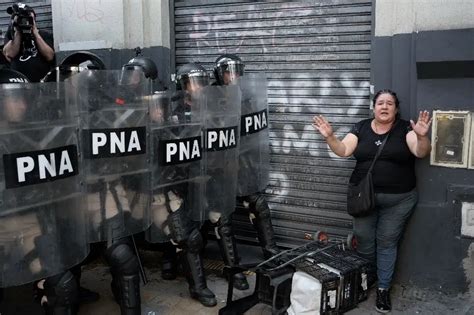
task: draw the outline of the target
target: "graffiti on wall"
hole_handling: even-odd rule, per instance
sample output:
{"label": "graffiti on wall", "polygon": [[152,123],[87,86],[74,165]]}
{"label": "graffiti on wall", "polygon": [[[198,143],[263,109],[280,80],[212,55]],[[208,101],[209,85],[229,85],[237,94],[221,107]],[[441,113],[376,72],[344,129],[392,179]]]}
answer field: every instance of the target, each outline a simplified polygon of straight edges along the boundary
{"label": "graffiti on wall", "polygon": [[[272,140],[272,150],[276,153],[281,153],[290,154],[295,151],[305,151],[309,155],[315,155],[314,150],[320,146],[314,140],[321,140],[321,136],[315,131],[311,124],[313,116],[317,114],[327,115],[331,115],[331,110],[312,111],[315,105],[307,101],[294,106],[285,106],[279,107],[278,114],[288,113],[287,119],[291,120],[291,115],[299,115],[303,114],[305,121],[300,123],[304,123],[304,127],[302,131],[298,131],[294,123],[285,123],[280,133],[273,132],[271,136]],[[368,93],[370,84],[369,81],[360,81],[353,79],[352,74],[343,72],[337,77],[320,79],[319,84],[318,97],[324,98],[337,94],[339,98],[351,98],[351,105],[343,108],[344,114],[348,116],[362,116],[368,113],[369,104]],[[288,86],[284,91],[284,95],[279,96],[278,103],[285,104],[291,104],[300,97],[293,92],[297,87],[301,81],[307,79],[307,75],[303,74],[290,82],[284,81]],[[342,137],[349,130],[347,125],[342,127],[335,127],[335,134]],[[334,82],[338,82],[338,86],[334,88]],[[269,101],[271,104],[271,95]],[[309,110],[304,108],[310,108]]]}
{"label": "graffiti on wall", "polygon": [[102,5],[101,0],[74,0],[66,10],[69,12],[69,17],[85,22],[94,23],[98,22],[102,23],[105,15]]}
{"label": "graffiti on wall", "polygon": [[[263,8],[266,4],[252,5],[244,5],[243,10],[225,11],[213,14],[206,9],[192,11],[192,15],[183,17],[188,23],[182,23],[183,27],[177,35],[177,41],[186,41],[185,50],[192,51],[192,59],[201,57],[207,60],[222,53],[231,52],[244,55],[249,59],[260,63],[248,66],[255,71],[265,71],[268,75],[268,93],[271,116],[270,142],[272,154],[279,156],[278,162],[272,162],[278,167],[272,167],[270,186],[266,192],[271,196],[283,197],[291,194],[291,190],[294,185],[281,161],[290,161],[293,157],[304,158],[316,156],[330,158],[335,158],[312,125],[312,117],[316,114],[323,114],[333,122],[336,135],[343,136],[349,131],[352,124],[368,115],[369,103],[369,84],[368,76],[370,44],[370,19],[361,14],[358,25],[347,26],[343,31],[338,17],[327,15],[321,6],[303,7],[301,3],[280,3],[277,8]],[[318,36],[319,28],[313,35],[305,34],[304,30],[309,29],[315,16],[324,21],[328,33],[322,36]],[[332,52],[329,46],[336,47],[343,36],[345,41],[354,41],[357,48],[352,55],[343,49],[335,48]],[[351,70],[351,61],[355,63],[366,64],[366,69]],[[344,32],[365,32],[359,37],[347,38]],[[308,64],[321,64],[322,71],[304,68]],[[312,48],[317,40],[320,53],[315,58]],[[298,27],[287,28],[285,24],[292,24],[296,16]],[[273,68],[270,63],[282,64],[282,70]],[[338,107],[335,103],[339,99],[344,100],[344,105]],[[300,32],[300,36],[290,36],[287,32]],[[324,103],[328,98],[333,102],[330,107]],[[341,121],[337,121],[341,116],[352,117]],[[295,64],[295,72],[291,68],[291,59]],[[327,63],[335,64],[334,69],[328,67]],[[285,51],[297,51],[294,55]],[[345,58],[345,63],[336,64]],[[367,10],[370,16],[370,2]]]}
{"label": "graffiti on wall", "polygon": [[[288,114],[284,116],[288,121],[295,117],[304,117],[296,122],[289,122],[279,123],[280,126],[278,130],[272,129],[270,131],[271,147],[272,153],[279,154],[305,156],[319,156],[326,154],[331,158],[339,158],[332,151],[324,149],[326,146],[323,142],[321,135],[312,127],[312,117],[317,114],[330,115],[330,110],[325,112],[324,109],[312,111],[314,107],[310,102],[306,101],[307,102],[292,106],[279,106],[276,110],[279,115]],[[336,88],[340,97],[350,97],[352,105],[342,109],[347,116],[352,116],[357,115],[362,116],[367,114],[369,105],[368,94],[370,83],[367,81],[362,81],[354,80],[351,73],[342,72],[338,77],[320,79],[318,96],[324,98],[336,94]],[[272,180],[269,191],[272,195],[283,196],[288,194],[289,183],[287,174],[275,171],[271,175]],[[292,92],[294,89],[290,87],[285,92],[283,96],[279,96],[278,103],[283,104],[291,104],[299,97]],[[335,134],[339,137],[343,137],[350,130],[350,124],[336,125],[333,124]],[[301,75],[301,78],[293,80],[290,84],[296,87],[307,75]],[[334,87],[334,81],[338,81],[338,87]],[[272,103],[271,96],[268,101]]]}
{"label": "graffiti on wall", "polygon": [[[219,22],[220,18],[205,16],[195,15],[197,16],[193,16],[194,31],[190,35],[190,39],[195,40],[197,45],[196,46],[198,53],[201,53],[203,49],[210,47],[216,47],[217,53],[224,53],[228,50],[226,43],[228,37],[232,38],[235,43],[232,47],[233,52],[238,53],[245,49],[246,42],[249,38],[249,35],[241,32],[236,32],[225,30],[217,30],[215,29]],[[276,28],[268,30],[257,39],[260,43],[262,52],[268,52],[268,46],[275,46],[275,40]],[[232,14],[229,18],[236,18],[236,14]]]}

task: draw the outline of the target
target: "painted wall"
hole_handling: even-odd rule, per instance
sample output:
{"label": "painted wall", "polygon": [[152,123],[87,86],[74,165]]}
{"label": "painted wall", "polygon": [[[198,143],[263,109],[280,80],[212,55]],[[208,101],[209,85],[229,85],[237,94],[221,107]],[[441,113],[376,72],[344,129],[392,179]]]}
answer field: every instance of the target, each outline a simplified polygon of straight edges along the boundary
{"label": "painted wall", "polygon": [[424,31],[445,30],[469,28],[474,27],[474,1],[468,0],[376,0],[375,13],[375,36],[391,36],[395,34],[400,34]]}
{"label": "painted wall", "polygon": [[158,66],[160,79],[165,80],[169,79],[170,65],[170,37],[169,0],[143,0],[139,1],[133,0],[104,0],[100,1],[88,0],[52,0],[53,24],[55,47],[58,57],[58,63],[65,56],[75,51],[86,50],[94,52],[102,58],[109,69],[118,69],[134,56],[134,48],[138,46],[144,48],[143,55],[151,58]]}
{"label": "painted wall", "polygon": [[[472,66],[474,61],[474,1],[410,0],[395,1],[377,0],[375,4],[375,25],[371,56],[371,83],[376,91],[382,88],[390,88],[397,92],[401,100],[402,119],[415,118],[419,110],[469,110],[474,112],[474,70]],[[413,284],[423,287],[428,287],[450,292],[473,292],[474,284],[473,239],[461,236],[462,216],[462,205],[474,201],[474,170],[430,166],[428,158],[417,162],[417,175],[420,198],[414,213],[409,223],[401,246],[397,274],[397,281],[403,284]],[[455,63],[461,67],[453,67]]]}

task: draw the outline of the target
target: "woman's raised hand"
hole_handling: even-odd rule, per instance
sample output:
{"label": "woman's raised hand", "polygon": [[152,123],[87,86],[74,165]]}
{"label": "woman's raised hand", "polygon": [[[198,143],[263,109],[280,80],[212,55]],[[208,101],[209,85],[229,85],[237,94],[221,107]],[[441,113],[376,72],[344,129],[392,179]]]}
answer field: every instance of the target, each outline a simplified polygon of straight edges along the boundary
{"label": "woman's raised hand", "polygon": [[321,115],[317,115],[313,117],[313,124],[312,124],[315,129],[319,131],[324,138],[327,138],[333,135],[333,131],[332,127],[328,121]]}
{"label": "woman's raised hand", "polygon": [[432,118],[430,118],[430,113],[427,111],[420,111],[418,119],[416,123],[412,120],[410,120],[410,123],[413,130],[417,136],[422,137],[426,136],[429,130],[432,120]]}

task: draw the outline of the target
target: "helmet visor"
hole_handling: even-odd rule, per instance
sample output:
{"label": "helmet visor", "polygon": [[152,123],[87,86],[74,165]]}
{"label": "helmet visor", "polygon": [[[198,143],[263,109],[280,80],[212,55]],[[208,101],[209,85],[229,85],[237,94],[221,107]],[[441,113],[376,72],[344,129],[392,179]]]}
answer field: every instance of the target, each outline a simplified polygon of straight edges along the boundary
{"label": "helmet visor", "polygon": [[127,65],[122,67],[121,77],[120,81],[120,85],[135,85],[140,83],[143,77],[143,71],[142,67],[134,65]]}
{"label": "helmet visor", "polygon": [[179,80],[180,85],[182,89],[187,91],[191,93],[195,92],[208,85],[209,85],[209,78],[207,75],[197,74],[192,74],[181,77]]}
{"label": "helmet visor", "polygon": [[201,88],[206,86],[209,85],[209,77],[207,76],[190,76],[189,79],[189,84],[197,88]]}
{"label": "helmet visor", "polygon": [[242,76],[243,76],[244,72],[244,65],[241,63],[237,63],[229,62],[218,66],[218,69],[219,81],[223,83],[224,85],[235,84],[237,79]]}

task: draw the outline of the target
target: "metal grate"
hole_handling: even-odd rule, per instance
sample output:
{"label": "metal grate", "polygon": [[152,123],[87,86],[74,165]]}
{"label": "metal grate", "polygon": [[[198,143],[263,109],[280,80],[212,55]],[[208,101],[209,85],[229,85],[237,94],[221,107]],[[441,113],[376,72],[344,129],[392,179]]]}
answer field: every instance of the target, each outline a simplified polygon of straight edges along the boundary
{"label": "metal grate", "polygon": [[[311,127],[311,117],[317,113],[324,114],[332,123],[337,135],[342,136],[348,132],[353,123],[369,116],[370,51],[372,2],[367,0],[289,1],[234,1],[208,0],[178,1],[174,1],[175,54],[176,66],[193,61],[200,61],[207,69],[211,69],[216,58],[226,52],[237,54],[246,62],[246,72],[266,72],[268,80],[268,97],[270,112],[271,182],[266,192],[272,213],[272,218],[279,243],[285,245],[299,244],[307,231],[323,230],[332,235],[346,235],[351,228],[350,217],[345,213],[346,185],[354,164],[352,160],[338,158],[330,153],[324,141]],[[236,214],[235,224],[239,237],[253,241],[256,235],[245,216]]]}

